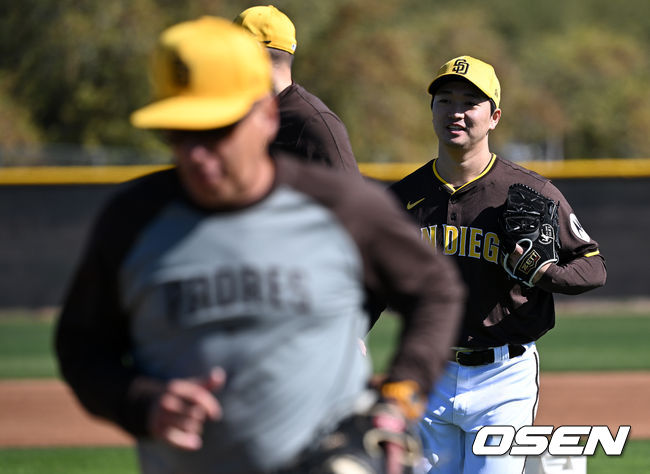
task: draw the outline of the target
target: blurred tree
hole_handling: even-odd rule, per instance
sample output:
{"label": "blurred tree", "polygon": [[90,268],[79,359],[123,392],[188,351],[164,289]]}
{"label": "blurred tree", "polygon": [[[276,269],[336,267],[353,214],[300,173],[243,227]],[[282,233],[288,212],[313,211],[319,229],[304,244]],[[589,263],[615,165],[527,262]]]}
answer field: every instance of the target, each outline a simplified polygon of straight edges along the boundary
{"label": "blurred tree", "polygon": [[[272,3],[289,15],[297,26],[298,43],[294,71],[296,80],[322,98],[346,122],[358,161],[427,161],[436,151],[426,87],[440,65],[456,55],[471,54],[495,65],[503,86],[503,119],[491,142],[498,152],[510,144],[554,145],[558,157],[629,157],[650,156],[650,98],[648,93],[650,30],[650,17],[642,14],[648,0],[547,0],[541,2],[461,0],[452,4],[440,0],[388,2],[365,0],[333,0],[326,2],[305,2],[301,0],[278,0]],[[261,3],[241,0],[116,0],[107,3],[90,0],[25,0],[0,4],[0,146],[37,142],[79,144],[83,146],[130,147],[145,151],[160,151],[164,149],[155,134],[132,129],[127,119],[131,111],[151,100],[146,69],[148,55],[160,31],[171,24],[208,13],[233,18],[244,8]]]}
{"label": "blurred tree", "polygon": [[41,142],[39,129],[34,123],[27,109],[16,103],[7,91],[7,81],[0,75],[0,127],[2,139],[2,145],[10,147],[18,147]]}
{"label": "blurred tree", "polygon": [[[2,43],[3,47],[2,56],[9,51],[8,65],[13,77],[11,92],[16,99],[27,108],[42,131],[43,137],[46,141],[90,145],[120,145],[135,141],[136,135],[125,119],[134,105],[142,102],[141,97],[147,93],[146,84],[142,79],[141,67],[156,34],[166,22],[151,0],[134,0],[124,7],[125,2],[100,3],[89,0],[61,0],[57,1],[34,1],[26,8],[16,7]],[[22,35],[22,46],[11,39],[12,28]]]}
{"label": "blurred tree", "polygon": [[[567,157],[577,157],[608,158],[626,156],[650,156],[647,137],[648,109],[643,110],[638,106],[650,103],[650,93],[647,86],[650,59],[645,48],[632,39],[604,29],[591,26],[580,26],[564,34],[554,34],[539,41],[535,54],[530,50],[522,55],[521,60],[524,82],[538,84],[538,91],[543,89],[543,97],[537,97],[531,112],[540,111],[536,126],[529,131],[529,139],[542,138],[541,133],[560,134],[563,138],[563,146]],[[540,62],[540,57],[549,59]]]}
{"label": "blurred tree", "polygon": [[[321,48],[296,57],[296,78],[317,92],[344,120],[350,133],[353,147],[359,161],[427,161],[436,151],[436,142],[431,123],[430,98],[426,90],[439,66],[453,56],[467,53],[480,55],[481,50],[476,44],[483,44],[482,55],[489,57],[502,57],[500,40],[491,33],[483,20],[482,11],[463,13],[450,10],[434,15],[418,1],[406,1],[397,5],[359,0],[340,4],[331,22],[312,42]],[[457,26],[462,23],[468,29],[460,31]]]}

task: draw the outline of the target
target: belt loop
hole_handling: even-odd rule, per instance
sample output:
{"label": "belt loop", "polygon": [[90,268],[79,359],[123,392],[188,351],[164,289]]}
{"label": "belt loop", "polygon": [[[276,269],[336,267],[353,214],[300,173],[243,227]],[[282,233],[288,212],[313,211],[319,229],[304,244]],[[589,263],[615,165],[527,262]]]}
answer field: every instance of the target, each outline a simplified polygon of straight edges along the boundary
{"label": "belt loop", "polygon": [[509,360],[509,353],[508,346],[506,343],[506,345],[498,347],[493,348],[494,352],[494,361],[497,362]]}

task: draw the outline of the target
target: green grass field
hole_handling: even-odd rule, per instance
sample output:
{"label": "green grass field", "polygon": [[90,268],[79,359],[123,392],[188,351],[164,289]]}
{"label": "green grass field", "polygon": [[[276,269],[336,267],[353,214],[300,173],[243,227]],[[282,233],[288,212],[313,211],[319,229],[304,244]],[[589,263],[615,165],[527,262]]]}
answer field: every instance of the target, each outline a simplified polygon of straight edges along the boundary
{"label": "green grass field", "polygon": [[[0,449],[0,474],[138,474],[136,455],[132,448],[107,448],[46,448],[24,449]],[[587,460],[587,474],[638,474],[650,472],[650,440],[633,440],[627,442],[623,456],[619,457],[608,457],[601,450],[597,450],[596,454]]]}
{"label": "green grass field", "polygon": [[0,378],[8,379],[19,378],[44,378],[56,376],[56,368],[51,348],[53,323],[51,318],[30,318],[19,312],[11,312],[0,317]]}
{"label": "green grass field", "polygon": [[594,371],[621,370],[650,370],[650,345],[647,340],[650,333],[650,317],[618,315],[601,315],[598,318],[578,317],[558,318],[555,328],[541,338],[537,344],[540,354],[541,371],[571,371],[575,370]]}
{"label": "green grass field", "polygon": [[[558,314],[556,327],[538,341],[542,371],[650,370],[650,344],[646,341],[650,330],[650,309],[647,314],[601,313],[593,317],[583,314],[568,315]],[[13,311],[0,313],[0,378],[44,378],[57,376],[56,366],[52,354],[52,337],[53,323],[51,317],[30,317],[27,312]],[[389,361],[399,326],[399,320],[387,313],[380,320],[370,333],[368,343],[376,373],[384,371]]]}
{"label": "green grass field", "polygon": [[595,455],[587,459],[587,474],[639,474],[650,473],[650,456],[647,455],[650,451],[650,440],[632,440],[627,442],[622,456],[618,457],[608,457],[601,449],[597,449]]}
{"label": "green grass field", "polygon": [[136,455],[134,449],[117,447],[94,447],[90,448],[45,448],[23,449],[0,449],[0,474],[134,474],[138,473]]}
{"label": "green grass field", "polygon": [[[650,330],[650,309],[647,314],[629,314],[601,313],[593,317],[581,313],[568,315],[558,314],[555,328],[542,337],[537,344],[540,355],[541,371],[650,370],[650,345],[647,341]],[[384,371],[395,343],[395,335],[399,327],[399,320],[391,315],[384,315],[372,330],[369,337],[369,346],[377,372]]]}
{"label": "green grass field", "polygon": [[[586,314],[558,315],[556,327],[538,342],[542,371],[617,370],[650,370],[650,346],[647,342],[647,336],[650,332],[650,310],[645,314],[619,312],[615,313],[600,313],[593,317]],[[0,449],[0,474],[64,473],[69,474],[137,474],[137,461],[132,448],[100,447],[94,448],[68,448]],[[38,317],[18,311],[0,313],[0,378],[44,378],[57,376],[51,345],[53,324],[51,317]],[[588,459],[588,474],[650,473],[650,440],[634,440],[627,443],[623,457],[608,457],[601,451]],[[385,315],[370,333],[368,343],[376,372],[383,372],[388,364],[400,322],[392,315]]]}

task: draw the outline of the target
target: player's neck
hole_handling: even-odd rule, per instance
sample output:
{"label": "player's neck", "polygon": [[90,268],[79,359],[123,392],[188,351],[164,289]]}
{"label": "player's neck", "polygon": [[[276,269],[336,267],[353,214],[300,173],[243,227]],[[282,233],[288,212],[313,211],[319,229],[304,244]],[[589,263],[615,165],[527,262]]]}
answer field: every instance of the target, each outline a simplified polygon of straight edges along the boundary
{"label": "player's neck", "polygon": [[476,178],[483,172],[490,162],[492,154],[487,146],[467,151],[466,150],[452,149],[441,146],[436,164],[436,170],[443,179],[454,187],[459,187]]}
{"label": "player's neck", "polygon": [[276,172],[275,162],[270,156],[264,155],[255,171],[246,182],[238,198],[237,204],[242,205],[250,204],[261,200],[271,189],[275,180]]}
{"label": "player's neck", "polygon": [[283,65],[279,65],[273,64],[272,71],[272,80],[274,93],[277,95],[279,94],[293,83],[292,80],[291,69]]}

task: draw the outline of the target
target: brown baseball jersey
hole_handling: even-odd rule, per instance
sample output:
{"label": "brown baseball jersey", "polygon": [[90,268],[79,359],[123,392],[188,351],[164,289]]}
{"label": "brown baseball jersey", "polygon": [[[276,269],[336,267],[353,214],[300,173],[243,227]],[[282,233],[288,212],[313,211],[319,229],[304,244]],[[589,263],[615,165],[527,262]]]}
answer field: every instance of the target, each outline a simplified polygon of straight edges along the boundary
{"label": "brown baseball jersey", "polygon": [[[606,268],[597,243],[585,231],[568,202],[550,180],[493,154],[490,163],[477,178],[457,188],[446,182],[437,172],[434,159],[390,187],[400,200],[404,208],[420,227],[422,239],[430,243],[439,253],[454,257],[469,291],[463,324],[456,346],[472,348],[494,347],[510,343],[521,344],[536,340],[554,326],[555,316],[552,293],[577,294],[603,285],[606,278]],[[502,212],[509,186],[514,183],[524,183],[547,197],[559,202],[559,262],[549,268],[534,288],[525,287],[510,279],[498,260],[499,250],[499,233],[498,218]]]}
{"label": "brown baseball jersey", "polygon": [[293,154],[308,162],[316,162],[361,176],[352,149],[347,131],[344,124],[337,115],[333,112],[318,98],[298,84],[294,83],[278,94],[278,100],[280,116],[280,128],[275,140],[271,145],[273,150],[282,150]]}

